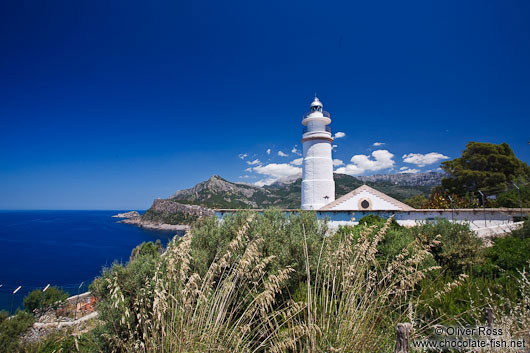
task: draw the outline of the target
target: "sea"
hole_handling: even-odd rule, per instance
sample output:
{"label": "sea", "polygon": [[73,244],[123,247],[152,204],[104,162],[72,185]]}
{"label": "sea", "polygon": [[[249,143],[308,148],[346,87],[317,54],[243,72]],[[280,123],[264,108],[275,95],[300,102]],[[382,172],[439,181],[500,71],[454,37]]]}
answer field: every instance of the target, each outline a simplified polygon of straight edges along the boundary
{"label": "sea", "polygon": [[[22,308],[22,301],[25,295],[35,289],[42,289],[47,285],[60,287],[71,295],[87,291],[89,284],[106,269],[114,263],[126,263],[133,249],[143,242],[161,240],[164,245],[176,235],[181,236],[183,232],[146,230],[133,225],[117,223],[118,219],[111,216],[123,211],[0,211],[0,310],[14,311],[18,308]],[[21,287],[14,295],[13,293],[20,285]]]}

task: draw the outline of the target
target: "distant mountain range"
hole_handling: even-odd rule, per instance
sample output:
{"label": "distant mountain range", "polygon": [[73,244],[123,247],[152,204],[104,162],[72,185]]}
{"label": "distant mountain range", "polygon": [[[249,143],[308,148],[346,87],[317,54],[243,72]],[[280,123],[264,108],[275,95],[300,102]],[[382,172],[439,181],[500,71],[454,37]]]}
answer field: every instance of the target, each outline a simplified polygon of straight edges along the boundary
{"label": "distant mountain range", "polygon": [[[271,185],[261,187],[253,185],[229,182],[216,174],[206,181],[199,183],[191,188],[178,191],[167,199],[185,204],[199,205],[211,208],[265,208],[269,207],[288,208],[300,208],[301,178],[294,180],[285,179]],[[438,185],[445,174],[433,172],[428,173],[376,175],[365,177],[354,177],[343,174],[334,174],[337,198],[364,184],[372,187],[401,201],[419,194],[428,195],[432,187]]]}
{"label": "distant mountain range", "polygon": [[388,174],[377,174],[369,176],[360,176],[356,178],[364,182],[389,182],[397,185],[416,186],[428,186],[432,187],[441,184],[441,179],[447,176],[447,174],[443,172],[437,172],[429,171],[431,172],[417,173],[416,174],[410,173]]}

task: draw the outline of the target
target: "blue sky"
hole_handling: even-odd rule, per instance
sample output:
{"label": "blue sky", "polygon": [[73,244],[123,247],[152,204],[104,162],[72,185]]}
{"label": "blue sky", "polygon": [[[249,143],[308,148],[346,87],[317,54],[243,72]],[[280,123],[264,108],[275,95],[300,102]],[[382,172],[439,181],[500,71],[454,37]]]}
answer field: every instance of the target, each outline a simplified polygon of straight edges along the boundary
{"label": "blue sky", "polygon": [[346,134],[337,140],[334,155],[339,169],[353,175],[436,169],[443,159],[458,157],[468,141],[508,142],[522,161],[530,162],[530,1],[425,1],[400,2],[220,1],[167,2],[113,1],[4,1],[0,6],[0,209],[146,209],[155,197],[166,197],[178,189],[190,187],[216,173],[231,181],[264,182],[299,171],[293,146],[300,150],[301,120],[316,92],[332,116],[332,131]]}

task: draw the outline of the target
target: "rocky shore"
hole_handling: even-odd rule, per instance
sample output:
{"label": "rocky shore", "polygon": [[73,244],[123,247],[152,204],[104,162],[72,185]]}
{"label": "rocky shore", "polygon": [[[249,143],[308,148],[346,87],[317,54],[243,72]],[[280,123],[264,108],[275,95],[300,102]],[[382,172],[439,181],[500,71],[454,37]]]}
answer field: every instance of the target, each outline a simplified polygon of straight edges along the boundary
{"label": "rocky shore", "polygon": [[123,213],[118,213],[118,214],[111,216],[114,218],[127,218],[127,219],[136,217],[140,217],[140,214],[136,211],[131,211]]}
{"label": "rocky shore", "polygon": [[156,199],[148,210],[142,215],[135,211],[131,211],[117,214],[111,217],[118,218],[123,218],[118,223],[132,224],[142,228],[167,231],[184,231],[189,229],[189,224],[201,217],[214,216],[214,210],[196,205],[182,204],[173,200]]}
{"label": "rocky shore", "polygon": [[178,225],[159,223],[143,220],[139,217],[134,217],[132,218],[124,219],[118,222],[119,223],[132,224],[144,228],[148,229],[161,230],[173,230],[177,231],[188,230],[190,227],[187,225]]}

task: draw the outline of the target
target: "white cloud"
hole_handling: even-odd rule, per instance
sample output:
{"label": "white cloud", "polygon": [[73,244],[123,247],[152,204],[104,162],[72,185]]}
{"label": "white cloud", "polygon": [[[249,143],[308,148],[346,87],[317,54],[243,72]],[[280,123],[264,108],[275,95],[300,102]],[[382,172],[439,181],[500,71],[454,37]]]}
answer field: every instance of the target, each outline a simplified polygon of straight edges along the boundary
{"label": "white cloud", "polygon": [[269,149],[266,150],[267,155],[270,155],[271,151],[270,147]]}
{"label": "white cloud", "polygon": [[333,159],[333,166],[337,166],[344,165],[344,162],[342,160],[338,159]]}
{"label": "white cloud", "polygon": [[242,154],[239,154],[238,157],[243,160],[244,159],[249,155],[246,153]]}
{"label": "white cloud", "polygon": [[343,132],[336,132],[334,135],[334,139],[337,139],[345,137],[347,135]]}
{"label": "white cloud", "polygon": [[261,187],[265,185],[270,185],[274,183],[278,178],[268,178],[257,181],[253,185]]}
{"label": "white cloud", "polygon": [[418,169],[410,169],[407,167],[402,167],[401,166],[399,174],[413,174],[418,173],[421,171]]}
{"label": "white cloud", "polygon": [[261,166],[261,165],[253,168],[253,171],[259,174],[265,175],[268,177],[255,183],[255,185],[261,186],[265,185],[269,185],[275,182],[278,178],[292,176],[297,175],[301,173],[302,169],[286,163],[272,163],[270,164]]}
{"label": "white cloud", "polygon": [[332,151],[336,151],[336,148],[337,150],[338,145],[332,145]]}
{"label": "white cloud", "polygon": [[376,150],[371,153],[372,159],[367,155],[354,155],[351,159],[351,163],[346,165],[347,166],[339,168],[335,171],[338,173],[353,175],[359,175],[364,173],[368,171],[377,171],[393,167],[395,162],[393,160],[394,155],[387,150]]}
{"label": "white cloud", "polygon": [[256,160],[250,161],[245,162],[249,165],[256,165],[261,163],[262,162],[258,159],[254,159]]}
{"label": "white cloud", "polygon": [[426,165],[433,164],[440,161],[445,159],[449,159],[449,157],[436,152],[432,152],[427,154],[414,153],[404,154],[402,158],[404,162],[416,165],[420,167],[424,167]]}
{"label": "white cloud", "polygon": [[302,165],[303,159],[304,158],[298,158],[290,162],[290,164],[295,165],[297,166]]}
{"label": "white cloud", "polygon": [[297,149],[296,145],[292,148],[291,153],[299,155],[301,155],[300,151]]}
{"label": "white cloud", "polygon": [[277,156],[283,157],[287,157],[288,155],[280,150],[280,152],[279,150],[277,154],[279,155]]}
{"label": "white cloud", "polygon": [[252,167],[249,167],[245,169],[245,172],[252,172]]}
{"label": "white cloud", "polygon": [[381,146],[385,144],[386,143],[380,142],[375,142],[371,145],[373,146],[377,146],[375,147],[380,146]]}

